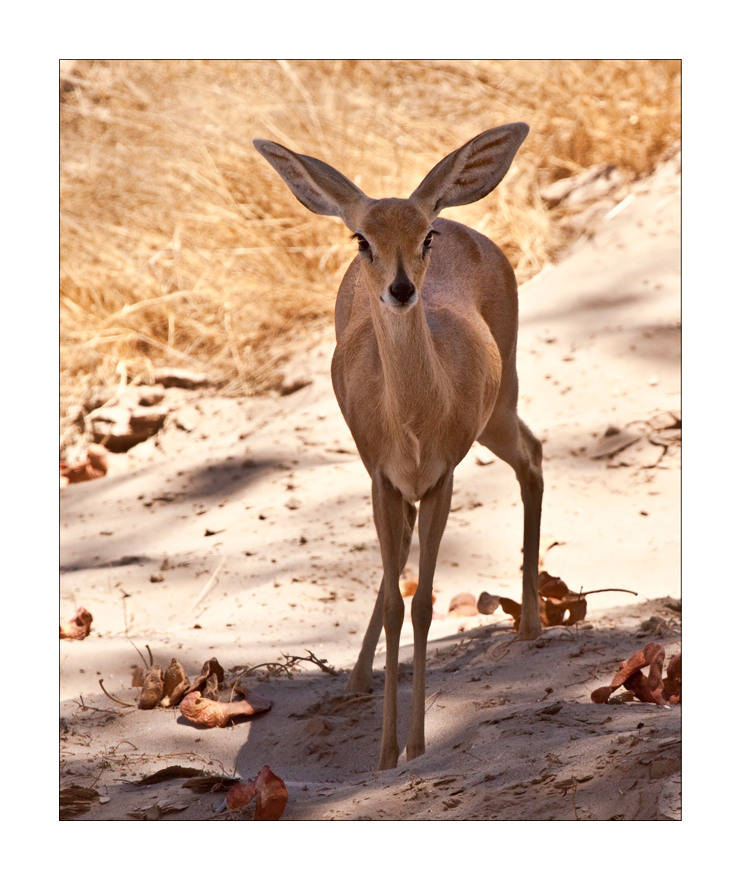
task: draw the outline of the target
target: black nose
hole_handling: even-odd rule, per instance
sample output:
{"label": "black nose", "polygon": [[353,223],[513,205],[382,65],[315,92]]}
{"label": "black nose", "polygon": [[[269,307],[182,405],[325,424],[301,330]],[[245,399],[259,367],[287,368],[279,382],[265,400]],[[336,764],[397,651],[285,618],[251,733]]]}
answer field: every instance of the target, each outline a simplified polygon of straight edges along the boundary
{"label": "black nose", "polygon": [[403,278],[399,279],[396,279],[390,286],[389,290],[396,300],[402,303],[408,302],[415,293],[415,285],[407,278]]}

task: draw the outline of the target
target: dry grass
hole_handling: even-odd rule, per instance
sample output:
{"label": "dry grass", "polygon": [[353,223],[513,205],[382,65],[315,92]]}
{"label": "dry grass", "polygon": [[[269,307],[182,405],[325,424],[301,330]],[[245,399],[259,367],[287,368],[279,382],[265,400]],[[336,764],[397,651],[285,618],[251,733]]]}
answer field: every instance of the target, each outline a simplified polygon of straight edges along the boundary
{"label": "dry grass", "polygon": [[226,393],[255,393],[275,383],[275,366],[308,327],[330,320],[336,288],[355,250],[339,221],[308,214],[251,146],[253,137],[266,137],[334,164],[372,196],[407,195],[442,156],[482,130],[510,121],[525,120],[532,130],[503,186],[483,202],[446,212],[492,237],[508,254],[522,283],[568,242],[557,213],[545,211],[538,192],[548,183],[599,162],[612,162],[633,178],[649,173],[680,134],[680,64],[674,61],[216,61],[89,61],[75,63],[60,82],[61,170],[61,390],[62,416],[94,386],[110,382],[124,366],[129,379],[147,381],[154,365],[188,366],[221,378]]}

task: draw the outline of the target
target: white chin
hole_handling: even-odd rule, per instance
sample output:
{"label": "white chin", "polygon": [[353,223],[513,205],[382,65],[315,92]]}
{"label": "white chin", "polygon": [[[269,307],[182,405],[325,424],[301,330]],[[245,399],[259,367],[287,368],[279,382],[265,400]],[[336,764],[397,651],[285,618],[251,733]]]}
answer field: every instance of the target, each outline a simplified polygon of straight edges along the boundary
{"label": "white chin", "polygon": [[401,311],[407,309],[417,303],[418,295],[416,291],[405,303],[398,300],[390,294],[385,294],[381,297],[381,301],[387,306]]}

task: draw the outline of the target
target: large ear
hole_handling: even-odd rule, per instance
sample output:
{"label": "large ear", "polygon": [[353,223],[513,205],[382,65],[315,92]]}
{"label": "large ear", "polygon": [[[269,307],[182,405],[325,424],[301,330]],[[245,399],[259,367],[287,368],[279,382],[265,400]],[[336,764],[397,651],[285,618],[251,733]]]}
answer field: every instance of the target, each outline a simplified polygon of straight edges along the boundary
{"label": "large ear", "polygon": [[475,202],[490,193],[501,181],[507,172],[518,149],[529,132],[529,125],[519,122],[501,126],[482,133],[440,161],[428,174],[410,197],[432,218],[445,208]]}
{"label": "large ear", "polygon": [[358,212],[371,201],[359,188],[343,175],[330,166],[320,160],[293,152],[285,147],[271,141],[257,139],[252,142],[258,151],[279,174],[299,201],[314,213],[340,217],[352,231],[356,231],[356,220]]}

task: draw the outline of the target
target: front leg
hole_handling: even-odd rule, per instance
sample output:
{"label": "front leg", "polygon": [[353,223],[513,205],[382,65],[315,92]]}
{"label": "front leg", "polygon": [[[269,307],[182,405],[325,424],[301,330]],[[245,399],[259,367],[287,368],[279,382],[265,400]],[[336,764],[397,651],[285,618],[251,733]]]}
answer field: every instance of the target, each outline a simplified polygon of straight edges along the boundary
{"label": "front leg", "polygon": [[[382,579],[370,621],[364,637],[360,653],[348,681],[346,689],[351,692],[368,693],[372,690],[372,668],[375,651],[383,624],[383,609],[384,579]],[[405,520],[399,558],[399,571],[402,572],[407,562],[417,512],[414,504],[404,501]]]}
{"label": "front leg", "polygon": [[404,612],[404,604],[399,587],[400,563],[400,552],[403,540],[405,520],[405,502],[400,492],[383,476],[373,477],[372,493],[374,517],[381,550],[383,565],[383,584],[382,615],[386,638],[386,661],[382,736],[379,769],[391,769],[397,766],[399,751],[397,733],[397,701],[399,644]]}
{"label": "front leg", "polygon": [[440,544],[450,510],[453,485],[453,471],[451,470],[423,498],[420,505],[419,538],[420,544],[420,561],[419,580],[412,604],[412,618],[414,634],[413,689],[411,724],[407,748],[407,761],[425,753],[425,688],[427,639],[432,616],[432,593],[433,581]]}

